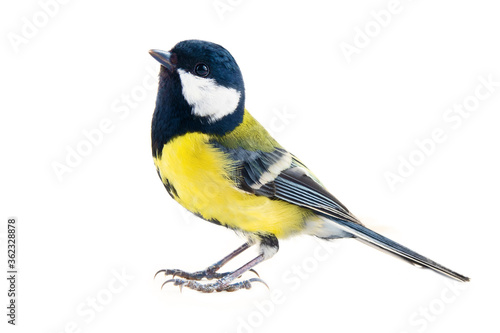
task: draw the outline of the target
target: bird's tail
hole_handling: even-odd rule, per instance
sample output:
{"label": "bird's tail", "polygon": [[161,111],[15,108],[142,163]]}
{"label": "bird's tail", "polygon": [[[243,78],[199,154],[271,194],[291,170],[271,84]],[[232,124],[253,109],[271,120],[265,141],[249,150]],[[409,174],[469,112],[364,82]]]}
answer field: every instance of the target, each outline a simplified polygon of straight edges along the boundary
{"label": "bird's tail", "polygon": [[413,264],[423,267],[431,269],[436,272],[459,281],[466,282],[470,280],[469,278],[443,266],[427,258],[392,240],[373,231],[360,224],[355,223],[338,219],[334,219],[328,218],[341,229],[353,235],[358,240],[364,243],[388,253],[395,255]]}

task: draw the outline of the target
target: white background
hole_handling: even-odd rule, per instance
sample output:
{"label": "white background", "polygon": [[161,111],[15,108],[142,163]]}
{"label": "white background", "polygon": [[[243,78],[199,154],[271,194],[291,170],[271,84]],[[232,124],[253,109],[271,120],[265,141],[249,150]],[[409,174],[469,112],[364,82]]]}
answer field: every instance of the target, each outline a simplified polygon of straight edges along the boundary
{"label": "white background", "polygon": [[[2,270],[6,270],[6,217],[18,217],[18,326],[6,325],[7,283],[1,278],[1,325],[13,332],[303,332],[461,332],[498,330],[498,237],[500,85],[454,128],[442,118],[449,108],[473,98],[480,76],[500,82],[499,8],[490,1],[400,1],[397,12],[381,26],[370,13],[388,9],[389,1],[280,1],[72,1],[47,9],[52,16],[45,15],[39,1],[31,0],[0,5],[2,31],[0,140],[2,157],[1,168]],[[302,159],[340,200],[372,228],[473,279],[470,283],[460,285],[432,272],[416,268],[352,240],[338,241],[331,255],[312,238],[299,237],[281,242],[279,254],[256,269],[272,290],[259,285],[243,292],[206,295],[169,286],[159,290],[164,277],[152,278],[157,270],[168,267],[199,270],[219,259],[244,242],[232,232],[189,216],[168,196],[155,171],[150,154],[150,123],[155,101],[155,75],[160,65],[146,52],[151,48],[169,49],[179,41],[191,38],[210,40],[226,47],[238,61],[245,79],[248,109],[287,148]],[[399,158],[419,155],[415,140],[428,140],[436,127],[447,135],[392,191],[383,174],[397,172]],[[84,131],[94,133],[103,120],[111,124],[107,134],[96,135],[90,152],[58,179],[53,163],[65,164],[69,149],[86,146]],[[356,37],[359,48],[348,60],[341,50],[342,43],[354,44]],[[362,45],[357,34],[368,26],[372,37]],[[250,251],[228,267],[235,268],[256,253]],[[22,36],[28,34],[21,45],[13,46],[12,35]],[[215,9],[217,2],[229,6],[222,14]],[[24,25],[35,22],[39,27],[30,32]],[[116,274],[126,274],[125,281],[115,279]],[[124,101],[133,94],[130,107]]]}

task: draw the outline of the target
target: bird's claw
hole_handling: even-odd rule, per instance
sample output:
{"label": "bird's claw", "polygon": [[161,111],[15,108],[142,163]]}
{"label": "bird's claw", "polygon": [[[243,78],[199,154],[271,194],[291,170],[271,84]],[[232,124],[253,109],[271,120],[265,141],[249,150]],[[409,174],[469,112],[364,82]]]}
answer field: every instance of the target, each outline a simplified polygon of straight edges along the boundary
{"label": "bird's claw", "polygon": [[250,269],[249,272],[252,272],[255,273],[259,278],[260,276],[257,271],[253,270],[255,269]]}

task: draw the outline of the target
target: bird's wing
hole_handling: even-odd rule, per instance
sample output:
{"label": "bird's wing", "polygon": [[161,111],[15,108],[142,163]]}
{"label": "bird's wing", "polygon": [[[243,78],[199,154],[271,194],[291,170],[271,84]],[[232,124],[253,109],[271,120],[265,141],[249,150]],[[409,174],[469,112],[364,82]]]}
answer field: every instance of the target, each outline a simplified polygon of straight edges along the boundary
{"label": "bird's wing", "polygon": [[229,149],[221,144],[213,142],[216,147],[226,153],[234,163],[233,180],[239,188],[253,194],[265,196],[274,199],[278,199],[301,206],[313,209],[318,212],[324,212],[329,216],[359,224],[359,220],[336,198],[324,188],[317,178],[293,155],[281,147],[275,147],[271,152],[251,151],[241,147]]}
{"label": "bird's wing", "polygon": [[256,190],[254,194],[267,196],[271,198],[279,199],[304,207],[309,208],[319,213],[323,213],[331,217],[357,224],[361,224],[359,220],[334,196],[323,187],[306,167],[300,163],[297,159],[293,158],[290,167],[280,172],[273,180],[266,183]]}
{"label": "bird's wing", "polygon": [[218,147],[226,152],[235,163],[233,180],[239,188],[253,194],[281,200],[306,208],[310,209],[320,215],[328,218],[339,228],[354,236],[359,240],[376,248],[397,256],[413,264],[431,269],[437,272],[460,281],[468,281],[468,278],[445,267],[425,257],[396,242],[365,227],[343,204],[324,188],[321,184],[301,162],[283,148],[276,148],[273,152],[251,151],[242,148],[230,149],[218,144]]}

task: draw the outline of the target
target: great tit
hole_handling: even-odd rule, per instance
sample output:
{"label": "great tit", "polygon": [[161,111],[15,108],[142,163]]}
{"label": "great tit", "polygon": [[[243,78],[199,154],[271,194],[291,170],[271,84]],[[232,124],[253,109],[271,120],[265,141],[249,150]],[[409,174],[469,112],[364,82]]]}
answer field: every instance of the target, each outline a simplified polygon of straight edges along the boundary
{"label": "great tit", "polygon": [[[312,235],[327,240],[342,238],[353,238],[417,265],[428,268],[459,281],[469,281],[469,278],[453,271],[367,228],[335,197],[323,185],[301,161],[279,144],[245,108],[245,90],[242,74],[234,58],[225,48],[214,43],[198,40],[186,40],[178,43],[168,52],[155,49],[148,51],[161,65],[158,90],[151,131],[153,160],[159,176],[170,196],[192,213],[212,223],[232,229],[246,238],[246,243],[221,260],[201,271],[191,273],[176,269],[165,269],[158,271],[173,277],[165,282],[203,292],[228,291],[251,288],[253,282],[265,282],[257,277],[239,281],[241,275],[263,261],[270,258],[279,250],[279,240],[302,234]],[[221,266],[253,245],[259,245],[259,255],[235,271],[218,274]]]}

